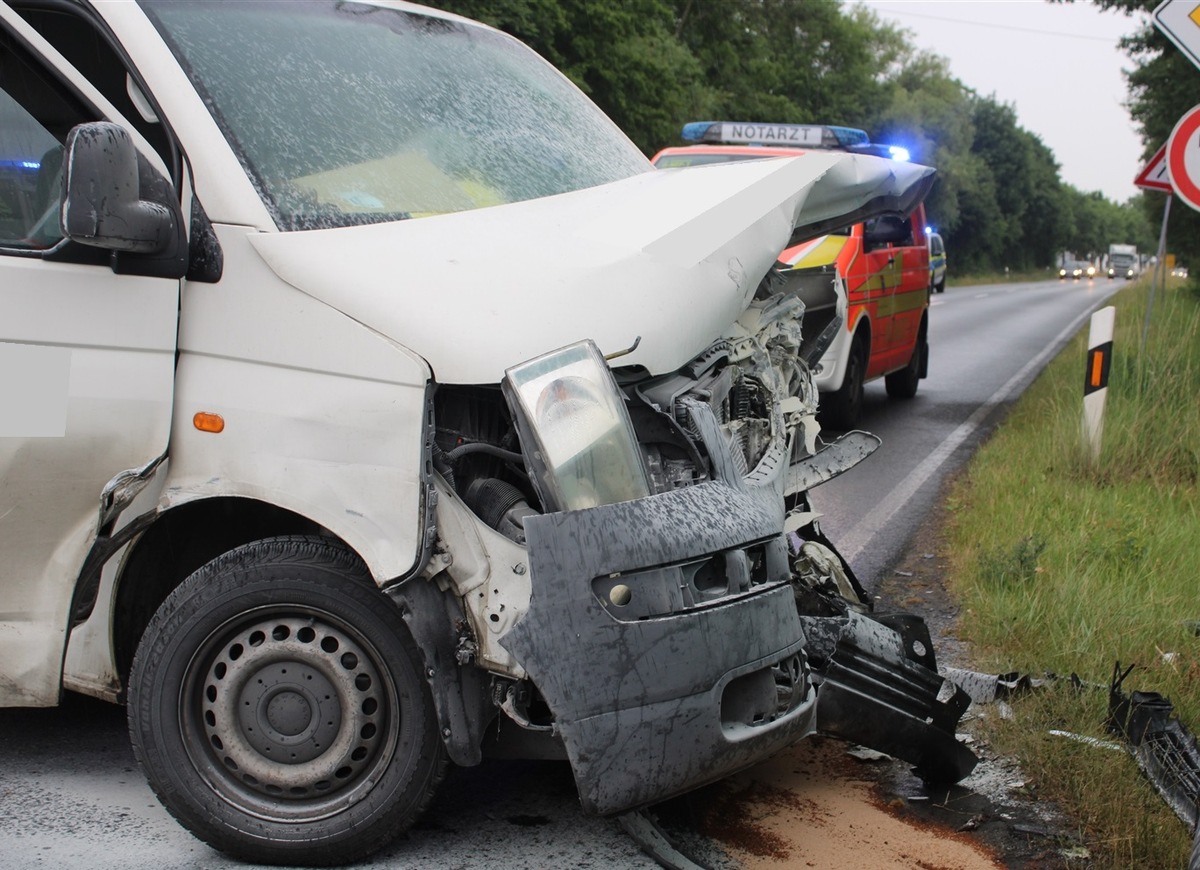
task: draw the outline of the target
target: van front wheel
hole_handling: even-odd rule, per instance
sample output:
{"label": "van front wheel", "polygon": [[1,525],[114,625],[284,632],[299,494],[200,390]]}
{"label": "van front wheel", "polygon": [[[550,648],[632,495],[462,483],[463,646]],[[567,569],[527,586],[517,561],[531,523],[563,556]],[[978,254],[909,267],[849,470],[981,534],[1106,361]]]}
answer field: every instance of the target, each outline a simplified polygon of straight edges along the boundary
{"label": "van front wheel", "polygon": [[199,569],[167,598],[148,626],[133,663],[127,709],[134,750],[160,800],[183,825],[216,849],[249,862],[321,865],[352,862],[372,853],[409,826],[426,806],[445,772],[446,757],[419,653],[396,607],[379,592],[359,560],[340,547],[318,538],[289,537],[261,541],[240,547]]}
{"label": "van front wheel", "polygon": [[852,429],[858,424],[862,414],[864,383],[867,360],[867,348],[862,332],[857,332],[853,340],[848,358],[842,386],[836,391],[822,395],[819,399],[818,416],[822,425],[834,430],[845,431]]}

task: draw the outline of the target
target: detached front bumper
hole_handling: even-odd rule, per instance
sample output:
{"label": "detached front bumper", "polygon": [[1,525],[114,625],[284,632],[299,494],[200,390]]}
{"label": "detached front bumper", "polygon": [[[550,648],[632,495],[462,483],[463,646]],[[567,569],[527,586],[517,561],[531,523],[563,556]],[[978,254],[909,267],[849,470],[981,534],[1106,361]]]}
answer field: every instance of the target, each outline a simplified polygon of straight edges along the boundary
{"label": "detached front bumper", "polygon": [[570,760],[584,809],[609,815],[659,801],[753,765],[811,732],[815,725],[815,697],[804,652],[805,638],[789,583],[781,500],[772,486],[750,491],[715,482],[628,502],[529,518],[526,525],[532,585],[530,611],[502,641],[526,669],[550,707]]}

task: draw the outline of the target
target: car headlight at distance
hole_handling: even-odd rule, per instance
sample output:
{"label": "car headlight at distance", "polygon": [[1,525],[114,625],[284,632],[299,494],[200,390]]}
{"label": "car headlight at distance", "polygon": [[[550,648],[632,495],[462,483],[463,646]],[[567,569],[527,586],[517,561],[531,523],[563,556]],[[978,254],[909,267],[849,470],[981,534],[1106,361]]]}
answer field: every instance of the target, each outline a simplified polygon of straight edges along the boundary
{"label": "car headlight at distance", "polygon": [[625,404],[602,354],[592,341],[584,341],[552,352],[507,369],[503,389],[518,426],[532,479],[547,510],[576,510],[645,497],[652,492]]}

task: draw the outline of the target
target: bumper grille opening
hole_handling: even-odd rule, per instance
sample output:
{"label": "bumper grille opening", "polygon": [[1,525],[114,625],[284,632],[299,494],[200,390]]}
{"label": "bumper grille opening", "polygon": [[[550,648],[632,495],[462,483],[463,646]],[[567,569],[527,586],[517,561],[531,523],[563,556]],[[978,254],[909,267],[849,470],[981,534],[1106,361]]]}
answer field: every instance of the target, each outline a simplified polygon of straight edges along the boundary
{"label": "bumper grille opening", "polygon": [[726,686],[721,699],[721,721],[725,730],[766,725],[791,711],[807,698],[810,684],[802,655],[797,654],[788,657],[777,663],[734,679]]}

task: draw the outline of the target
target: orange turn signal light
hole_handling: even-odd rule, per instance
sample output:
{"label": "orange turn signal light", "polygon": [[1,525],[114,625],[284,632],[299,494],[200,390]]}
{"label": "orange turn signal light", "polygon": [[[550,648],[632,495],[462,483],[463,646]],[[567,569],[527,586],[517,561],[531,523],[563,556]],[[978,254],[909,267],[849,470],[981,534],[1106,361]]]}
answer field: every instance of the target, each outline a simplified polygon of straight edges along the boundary
{"label": "orange turn signal light", "polygon": [[193,418],[193,423],[196,429],[202,431],[216,434],[223,431],[225,423],[222,417],[218,414],[205,412],[197,412]]}

